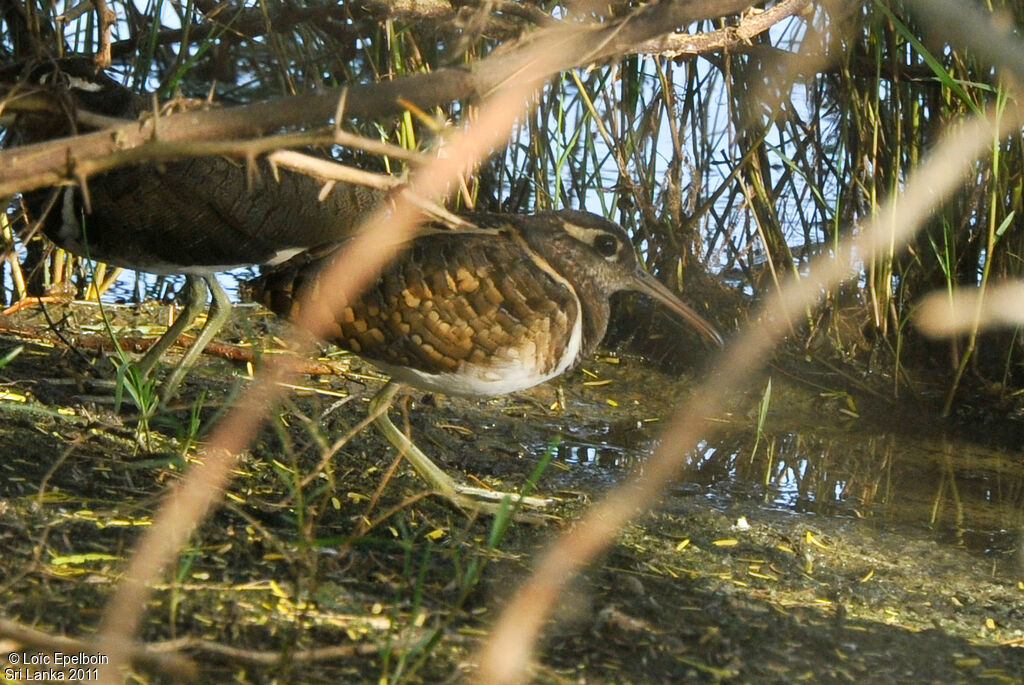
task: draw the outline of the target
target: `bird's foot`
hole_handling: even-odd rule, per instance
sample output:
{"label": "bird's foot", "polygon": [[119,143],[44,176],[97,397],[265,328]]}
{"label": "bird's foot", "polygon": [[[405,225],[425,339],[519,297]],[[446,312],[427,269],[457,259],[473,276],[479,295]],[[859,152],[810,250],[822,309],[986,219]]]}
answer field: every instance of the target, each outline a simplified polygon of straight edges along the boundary
{"label": "bird's foot", "polygon": [[439,467],[390,421],[386,411],[399,388],[395,383],[389,383],[370,402],[370,414],[376,416],[375,424],[384,436],[406,459],[414,469],[431,487],[437,494],[445,498],[463,511],[497,515],[502,512],[519,508],[544,509],[554,501],[550,498],[526,496],[456,483],[444,470]]}

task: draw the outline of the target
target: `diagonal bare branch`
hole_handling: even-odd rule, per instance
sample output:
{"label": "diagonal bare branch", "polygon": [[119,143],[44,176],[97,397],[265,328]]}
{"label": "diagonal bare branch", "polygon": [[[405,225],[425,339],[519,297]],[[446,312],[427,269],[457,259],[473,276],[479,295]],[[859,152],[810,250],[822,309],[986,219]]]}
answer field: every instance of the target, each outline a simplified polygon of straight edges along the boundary
{"label": "diagonal bare branch", "polygon": [[[718,2],[695,0],[691,2],[665,2],[644,6],[622,19],[603,24],[582,26],[568,22],[533,32],[518,44],[499,50],[468,68],[451,68],[371,85],[355,85],[347,88],[345,115],[354,118],[391,115],[405,110],[405,101],[425,110],[457,99],[481,99],[523,73],[532,73],[538,68],[536,54],[560,54],[563,48],[569,48],[558,62],[547,60],[541,73],[549,76],[569,68],[631,52],[636,45],[656,37],[674,33],[678,27],[700,19],[719,17],[746,8],[749,2],[737,0]],[[168,159],[168,151],[150,147],[156,140],[166,144],[188,141],[223,140],[255,137],[287,127],[317,127],[327,125],[335,115],[338,101],[345,89],[330,89],[320,93],[300,95],[237,107],[185,112],[142,122],[127,122],[119,126],[76,137],[10,149],[0,153],[0,197],[87,176],[116,166],[154,159]],[[573,35],[571,46],[562,45],[566,35]]]}

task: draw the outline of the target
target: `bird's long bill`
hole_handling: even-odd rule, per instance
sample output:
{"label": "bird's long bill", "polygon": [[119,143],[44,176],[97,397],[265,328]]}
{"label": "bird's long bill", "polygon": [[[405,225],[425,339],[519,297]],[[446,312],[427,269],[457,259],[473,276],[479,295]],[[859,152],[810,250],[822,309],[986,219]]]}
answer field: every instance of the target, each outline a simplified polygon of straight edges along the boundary
{"label": "bird's long bill", "polygon": [[715,327],[684,303],[664,285],[651,275],[638,269],[635,273],[632,285],[636,291],[646,294],[678,315],[690,324],[709,341],[717,346],[722,346],[724,342],[722,337]]}

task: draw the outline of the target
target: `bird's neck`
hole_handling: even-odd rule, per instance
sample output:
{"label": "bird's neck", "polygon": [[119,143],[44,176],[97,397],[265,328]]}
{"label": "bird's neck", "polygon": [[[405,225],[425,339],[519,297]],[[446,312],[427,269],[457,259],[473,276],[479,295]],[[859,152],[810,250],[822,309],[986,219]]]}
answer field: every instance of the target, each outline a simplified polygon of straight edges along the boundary
{"label": "bird's neck", "polygon": [[581,304],[582,316],[582,344],[580,350],[580,357],[589,356],[594,352],[606,333],[610,315],[609,294],[599,281],[583,272],[580,265],[586,264],[589,255],[584,254],[584,248],[568,236],[557,236],[553,241],[550,235],[546,236],[525,231],[521,234],[530,247],[552,266],[554,271],[561,275],[571,284]]}

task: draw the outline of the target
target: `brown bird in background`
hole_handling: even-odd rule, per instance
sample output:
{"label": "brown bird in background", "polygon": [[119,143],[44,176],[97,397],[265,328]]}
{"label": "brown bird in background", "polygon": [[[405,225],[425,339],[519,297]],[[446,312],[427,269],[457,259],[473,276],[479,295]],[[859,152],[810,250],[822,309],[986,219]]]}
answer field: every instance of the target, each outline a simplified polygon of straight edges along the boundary
{"label": "brown bird in background", "polygon": [[[322,198],[323,183],[306,175],[257,162],[254,172],[243,162],[218,155],[122,167],[89,177],[84,187],[67,185],[56,194],[50,189],[31,191],[24,198],[30,221],[42,221],[42,230],[51,241],[73,254],[109,264],[157,274],[186,274],[186,307],[177,320],[137,365],[144,377],[205,307],[208,291],[213,295],[210,313],[201,333],[160,389],[163,401],[171,398],[189,368],[230,315],[231,303],[214,273],[241,266],[278,264],[305,250],[336,242],[350,234],[353,228],[384,197],[381,191],[338,181]],[[23,65],[0,72],[0,85],[8,146],[51,140],[88,129],[80,124],[83,112],[133,120],[146,114],[151,100],[125,87],[95,67],[91,59],[80,57]]]}

